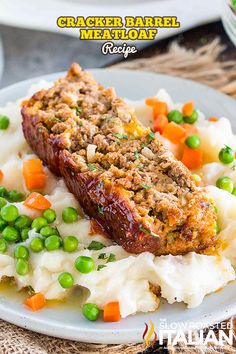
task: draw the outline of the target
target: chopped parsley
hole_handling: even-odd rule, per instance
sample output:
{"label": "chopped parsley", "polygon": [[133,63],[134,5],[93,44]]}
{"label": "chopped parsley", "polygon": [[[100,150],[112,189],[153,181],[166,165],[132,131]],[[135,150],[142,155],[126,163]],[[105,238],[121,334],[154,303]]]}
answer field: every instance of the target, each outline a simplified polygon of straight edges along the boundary
{"label": "chopped parsley", "polygon": [[81,107],[76,107],[72,109],[76,112],[74,113],[82,113],[83,112],[83,108]]}
{"label": "chopped parsley", "polygon": [[106,265],[98,265],[97,270],[97,271],[101,271],[100,270],[106,267]]}
{"label": "chopped parsley", "polygon": [[143,188],[147,190],[152,188],[152,186],[146,185],[142,185]]}
{"label": "chopped parsley", "polygon": [[145,233],[145,234],[155,236],[153,237],[158,237],[159,239],[160,236],[144,227],[141,225],[140,226],[140,230]]}
{"label": "chopped parsley", "polygon": [[135,159],[139,159],[140,157],[140,153],[136,151],[134,153]]}
{"label": "chopped parsley", "polygon": [[111,253],[108,258],[107,263],[109,262],[113,262],[116,261],[116,257],[115,254],[113,254]]}
{"label": "chopped parsley", "polygon": [[148,136],[148,138],[149,144],[153,139],[154,141],[155,136],[155,133],[152,131],[151,130]]}
{"label": "chopped parsley", "polygon": [[103,260],[108,258],[107,254],[105,253],[101,253],[100,255],[99,253],[98,259],[103,259]]}
{"label": "chopped parsley", "polygon": [[125,134],[113,133],[114,136],[119,139],[123,139],[127,140],[128,139],[126,135]]}
{"label": "chopped parsley", "polygon": [[87,163],[87,168],[88,166],[89,170],[93,172],[97,170],[97,167],[93,164],[89,163],[88,165]]}
{"label": "chopped parsley", "polygon": [[139,164],[136,166],[140,169],[141,169],[145,166],[143,164]]}
{"label": "chopped parsley", "polygon": [[98,210],[99,214],[104,215],[104,207],[99,205],[98,206]]}
{"label": "chopped parsley", "polygon": [[100,250],[105,247],[107,247],[102,243],[94,240],[89,244],[88,249],[91,250]]}
{"label": "chopped parsley", "polygon": [[106,264],[107,263],[116,261],[116,257],[115,254],[111,253],[110,255],[109,253],[109,257],[106,253],[101,253],[100,255],[99,253],[98,259],[107,260]]}

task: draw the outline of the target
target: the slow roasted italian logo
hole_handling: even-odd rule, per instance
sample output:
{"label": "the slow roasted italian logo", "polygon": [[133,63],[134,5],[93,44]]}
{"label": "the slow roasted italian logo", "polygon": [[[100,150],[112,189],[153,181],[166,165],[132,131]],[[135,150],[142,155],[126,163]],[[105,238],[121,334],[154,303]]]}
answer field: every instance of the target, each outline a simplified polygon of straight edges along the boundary
{"label": "the slow roasted italian logo", "polygon": [[149,327],[147,323],[145,323],[145,328],[143,334],[143,340],[145,341],[146,347],[152,346],[153,348],[157,338],[157,332],[156,334],[154,324],[150,319],[150,325]]}

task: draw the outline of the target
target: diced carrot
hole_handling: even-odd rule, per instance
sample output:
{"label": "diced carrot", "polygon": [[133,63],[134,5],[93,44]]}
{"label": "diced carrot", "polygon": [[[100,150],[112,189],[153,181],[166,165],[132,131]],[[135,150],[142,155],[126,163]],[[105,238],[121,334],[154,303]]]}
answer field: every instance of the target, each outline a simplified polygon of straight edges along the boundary
{"label": "diced carrot", "polygon": [[45,210],[51,207],[51,203],[42,195],[40,193],[34,192],[32,192],[24,202],[23,204],[27,207],[38,210]]}
{"label": "diced carrot", "polygon": [[158,133],[162,134],[165,127],[168,123],[168,119],[166,115],[162,114],[158,115],[154,120],[153,127],[154,132],[160,132]]}
{"label": "diced carrot", "polygon": [[210,118],[209,116],[208,121],[213,122],[217,122],[218,120],[218,118],[213,116],[211,117]]}
{"label": "diced carrot", "polygon": [[201,148],[193,149],[192,149],[185,145],[183,149],[183,152],[182,161],[185,166],[191,170],[194,170],[199,168],[202,166],[203,158],[203,151]]}
{"label": "diced carrot", "polygon": [[37,311],[43,308],[44,307],[46,302],[44,294],[40,293],[36,293],[36,294],[26,299],[25,304],[33,311]]}
{"label": "diced carrot", "polygon": [[163,136],[168,139],[173,143],[176,144],[180,143],[183,138],[185,137],[186,131],[184,127],[174,122],[169,122],[165,127],[163,131]]}
{"label": "diced carrot", "polygon": [[185,103],[183,106],[182,110],[183,116],[191,116],[194,110],[194,104],[191,100],[190,102]]}
{"label": "diced carrot", "polygon": [[185,123],[181,125],[185,128],[186,132],[186,137],[188,137],[190,135],[197,134],[198,132],[198,131],[197,127],[193,124],[192,124]]}
{"label": "diced carrot", "polygon": [[46,183],[46,177],[45,173],[41,173],[39,174],[35,174],[31,175],[29,174],[25,176],[25,180],[26,184],[28,190],[40,190],[44,188]]}
{"label": "diced carrot", "polygon": [[119,302],[110,302],[104,306],[103,319],[106,322],[115,322],[119,321],[121,317],[120,315],[120,311]]}
{"label": "diced carrot", "polygon": [[146,105],[150,106],[154,106],[154,104],[159,100],[156,98],[149,97],[148,99],[147,97],[145,101]]}
{"label": "diced carrot", "polygon": [[2,171],[1,169],[0,172],[0,180],[1,182],[4,176],[3,172]]}
{"label": "diced carrot", "polygon": [[153,118],[155,119],[158,115],[163,114],[167,116],[168,112],[168,107],[166,103],[162,101],[158,101],[154,103],[153,110]]}
{"label": "diced carrot", "polygon": [[46,176],[45,172],[43,168],[42,161],[39,159],[30,159],[32,160],[28,160],[24,161],[23,166],[23,174],[26,186],[28,190],[42,189],[45,187],[46,181]]}
{"label": "diced carrot", "polygon": [[39,159],[32,159],[28,160],[25,160],[23,166],[23,167],[26,171],[29,170],[30,170],[30,173],[41,173],[43,169],[42,161]]}

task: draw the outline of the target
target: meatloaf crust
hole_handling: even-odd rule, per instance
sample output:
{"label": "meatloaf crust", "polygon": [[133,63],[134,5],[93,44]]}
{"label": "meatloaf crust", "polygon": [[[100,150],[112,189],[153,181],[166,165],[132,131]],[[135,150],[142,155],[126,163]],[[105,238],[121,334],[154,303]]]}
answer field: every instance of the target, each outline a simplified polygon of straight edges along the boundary
{"label": "meatloaf crust", "polygon": [[38,92],[22,106],[23,130],[26,139],[33,150],[55,174],[63,177],[68,188],[76,197],[87,215],[97,221],[107,235],[129,252],[138,253],[149,251],[156,255],[171,254],[184,254],[190,251],[203,252],[214,248],[216,241],[216,216],[213,204],[204,190],[197,188],[189,170],[168,151],[162,145],[150,130],[142,126],[138,121],[133,110],[111,88],[107,89],[97,83],[89,73],[81,69],[78,64],[73,64],[66,77],[58,80],[50,89]]}

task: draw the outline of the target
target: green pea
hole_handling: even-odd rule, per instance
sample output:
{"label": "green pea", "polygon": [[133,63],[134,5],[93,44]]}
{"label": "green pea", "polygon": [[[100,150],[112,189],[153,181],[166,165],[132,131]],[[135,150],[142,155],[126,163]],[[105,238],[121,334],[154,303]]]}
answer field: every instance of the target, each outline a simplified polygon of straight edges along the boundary
{"label": "green pea", "polygon": [[16,190],[12,190],[8,192],[7,191],[7,196],[6,196],[9,201],[13,203],[17,202],[21,202],[24,198],[24,195],[20,192]]}
{"label": "green pea", "polygon": [[45,226],[40,230],[40,234],[44,237],[48,237],[52,235],[57,235],[58,233],[57,229],[53,228],[49,226]]}
{"label": "green pea", "polygon": [[8,117],[4,115],[0,115],[0,128],[1,130],[5,130],[9,127],[10,121]]}
{"label": "green pea", "polygon": [[9,242],[16,242],[20,240],[20,235],[18,230],[13,227],[9,226],[8,226],[3,230],[2,235],[5,240]]}
{"label": "green pea", "polygon": [[82,312],[85,317],[86,318],[91,321],[96,321],[98,319],[100,312],[100,311],[96,304],[88,303],[86,304],[84,304],[82,308]]}
{"label": "green pea", "polygon": [[230,193],[232,193],[234,188],[233,182],[230,177],[225,176],[221,176],[223,177],[218,178],[216,182],[216,186],[221,189],[228,191]]}
{"label": "green pea", "polygon": [[43,216],[47,221],[49,224],[54,222],[56,219],[56,212],[52,209],[48,209],[43,212]]}
{"label": "green pea", "polygon": [[5,198],[1,197],[0,198],[0,209],[7,204],[7,200]]}
{"label": "green pea", "polygon": [[48,251],[52,251],[57,250],[59,249],[61,245],[61,241],[60,237],[59,237],[55,235],[52,235],[48,237],[45,240],[45,246]]}
{"label": "green pea", "polygon": [[31,226],[33,230],[34,228],[37,232],[40,231],[44,226],[48,226],[46,225],[48,224],[46,219],[43,217],[38,217],[34,219]]}
{"label": "green pea", "polygon": [[0,197],[5,197],[7,194],[7,190],[4,186],[0,186]]}
{"label": "green pea", "polygon": [[75,261],[75,268],[80,272],[85,274],[90,273],[93,269],[94,271],[94,261],[91,257],[85,256],[79,256]]}
{"label": "green pea", "polygon": [[168,114],[168,119],[170,123],[172,121],[178,124],[184,123],[183,122],[183,116],[181,112],[177,110],[171,110]]}
{"label": "green pea", "polygon": [[32,221],[31,220],[27,215],[20,215],[15,221],[14,225],[17,229],[21,230],[30,226]]}
{"label": "green pea", "polygon": [[6,223],[8,222],[4,221],[0,216],[0,232],[2,232],[8,224]]}
{"label": "green pea", "polygon": [[19,215],[18,208],[16,206],[12,205],[5,205],[5,206],[1,208],[1,216],[4,220],[8,222],[12,222],[16,220]]}
{"label": "green pea", "polygon": [[197,135],[196,134],[188,136],[186,140],[185,141],[186,145],[190,148],[195,149],[199,147],[200,145],[200,137]]}
{"label": "green pea", "polygon": [[22,245],[20,245],[16,247],[14,252],[14,256],[15,258],[19,258],[23,259],[28,260],[29,256],[29,252],[28,248]]}
{"label": "green pea", "polygon": [[28,239],[29,238],[29,234],[30,228],[25,228],[20,231],[22,240],[24,241]]}
{"label": "green pea", "polygon": [[63,272],[65,273],[61,273],[58,277],[58,280],[62,288],[71,288],[74,284],[74,279],[71,273],[67,272]]}
{"label": "green pea", "polygon": [[183,118],[185,123],[192,124],[194,124],[198,119],[198,114],[196,110],[194,110],[191,116],[184,116]]}
{"label": "green pea", "polygon": [[17,274],[22,275],[22,276],[27,274],[29,271],[29,265],[27,261],[27,260],[19,258],[16,261],[16,270]]}
{"label": "green pea", "polygon": [[72,236],[66,236],[65,238],[64,236],[63,243],[63,250],[66,252],[73,252],[77,250],[78,246],[78,239],[76,237]]}
{"label": "green pea", "polygon": [[236,195],[236,188],[234,186],[232,193],[235,197]]}
{"label": "green pea", "polygon": [[7,243],[2,237],[0,240],[0,253],[5,253],[7,250]]}
{"label": "green pea", "polygon": [[229,147],[227,145],[226,147],[221,149],[218,156],[219,160],[224,164],[229,164],[233,162],[235,157],[234,151]]}
{"label": "green pea", "polygon": [[42,239],[38,237],[36,237],[32,239],[30,243],[30,247],[32,251],[36,253],[41,252],[44,248],[44,244]]}
{"label": "green pea", "polygon": [[62,218],[65,223],[72,223],[77,221],[78,219],[78,213],[76,209],[72,207],[66,207],[62,212]]}

